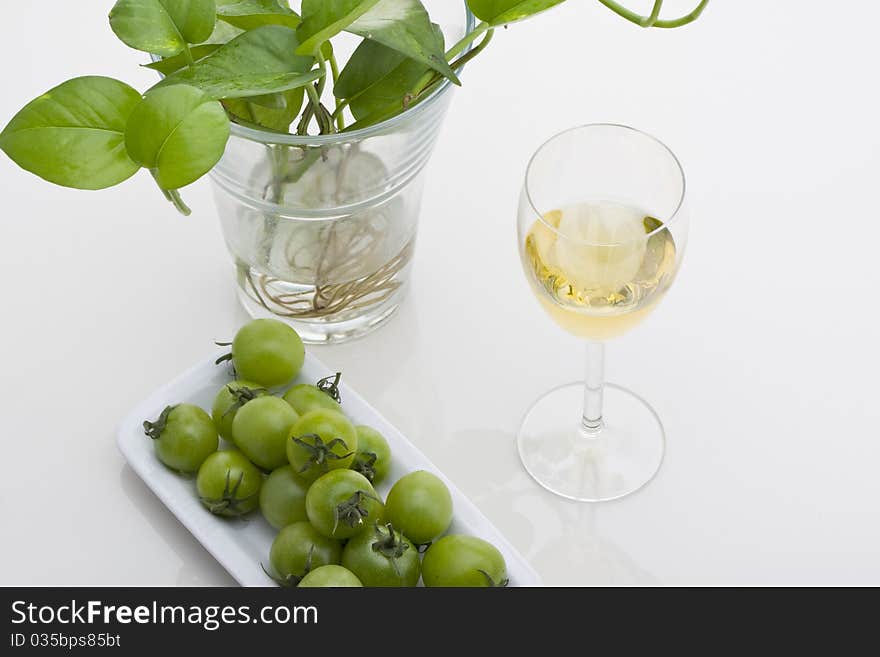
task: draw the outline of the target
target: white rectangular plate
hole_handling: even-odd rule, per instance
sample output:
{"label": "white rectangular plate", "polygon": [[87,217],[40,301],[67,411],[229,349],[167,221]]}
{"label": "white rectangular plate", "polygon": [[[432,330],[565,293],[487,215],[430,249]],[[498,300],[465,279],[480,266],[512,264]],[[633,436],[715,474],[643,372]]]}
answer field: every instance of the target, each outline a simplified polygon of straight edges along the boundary
{"label": "white rectangular plate", "polygon": [[[257,512],[242,520],[229,520],[212,515],[199,503],[193,479],[180,476],[165,468],[156,458],[151,440],[143,434],[143,420],[156,418],[167,405],[189,402],[210,410],[216,392],[229,381],[228,369],[208,361],[193,368],[161,388],[135,407],[123,422],[118,433],[118,446],[130,465],[160,499],[233,577],[243,586],[275,586],[263,571],[260,564],[267,564],[269,551],[276,532]],[[340,386],[343,409],[355,423],[373,427],[385,436],[392,450],[393,463],[390,475],[377,490],[384,498],[393,482],[408,472],[421,469],[433,472],[447,484],[453,499],[454,517],[449,533],[478,536],[494,544],[504,554],[511,586],[534,586],[540,584],[540,579],[532,568],[482,513],[408,440],[361,397],[343,382]],[[308,353],[303,368],[296,382],[313,383],[333,373]]]}

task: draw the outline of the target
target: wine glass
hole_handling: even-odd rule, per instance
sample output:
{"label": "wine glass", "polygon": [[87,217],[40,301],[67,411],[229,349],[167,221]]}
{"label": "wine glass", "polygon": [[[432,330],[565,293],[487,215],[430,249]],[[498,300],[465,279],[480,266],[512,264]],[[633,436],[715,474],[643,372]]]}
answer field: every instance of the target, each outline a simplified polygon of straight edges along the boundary
{"label": "wine glass", "polygon": [[518,212],[519,248],[525,273],[543,309],[565,330],[586,340],[586,380],[553,389],[535,402],[525,416],[516,441],[521,459],[530,476],[550,491],[573,500],[595,502],[617,499],[643,488],[658,473],[665,451],[665,431],[657,414],[639,395],[604,380],[604,342],[628,331],[652,311],[673,282],[686,248],[688,221],[684,206],[685,180],[681,165],[672,151],[654,137],[625,125],[593,124],[574,128],[552,137],[535,153],[528,166]]}

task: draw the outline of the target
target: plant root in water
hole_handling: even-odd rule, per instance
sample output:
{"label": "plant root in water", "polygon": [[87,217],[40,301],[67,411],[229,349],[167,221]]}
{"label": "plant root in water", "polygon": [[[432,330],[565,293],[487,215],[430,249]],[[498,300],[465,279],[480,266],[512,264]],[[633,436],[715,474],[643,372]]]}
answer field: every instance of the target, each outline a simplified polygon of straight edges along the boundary
{"label": "plant root in water", "polygon": [[299,292],[278,291],[290,282],[279,278],[255,272],[245,263],[239,263],[239,274],[247,284],[246,289],[249,297],[277,316],[299,319],[327,319],[344,312],[350,313],[363,308],[379,304],[388,299],[402,284],[396,277],[410,261],[414,249],[411,241],[389,262],[368,276],[342,283],[318,284]]}

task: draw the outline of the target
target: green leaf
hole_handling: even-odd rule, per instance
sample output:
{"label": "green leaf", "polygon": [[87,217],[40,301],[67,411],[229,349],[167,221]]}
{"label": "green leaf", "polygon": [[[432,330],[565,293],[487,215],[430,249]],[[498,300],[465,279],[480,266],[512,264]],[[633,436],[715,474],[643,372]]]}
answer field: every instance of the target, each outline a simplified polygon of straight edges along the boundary
{"label": "green leaf", "polygon": [[[334,92],[347,99],[352,113],[361,128],[386,119],[406,109],[411,101],[408,95],[430,69],[421,62],[404,56],[397,51],[366,38],[352,55],[335,86]],[[443,48],[443,36],[440,27],[434,24],[433,29]]]}
{"label": "green leaf", "polygon": [[[185,54],[179,54],[172,57],[164,58],[159,61],[144,65],[143,66],[157,71],[163,75],[170,75],[185,67],[189,64],[189,60]],[[205,44],[195,46],[190,49],[192,57],[194,61],[199,61],[211,54],[219,48],[221,44]]]}
{"label": "green leaf", "polygon": [[395,117],[400,114],[405,110],[415,106],[424,100],[427,96],[421,96],[413,101],[412,104],[405,108],[399,105],[391,105],[362,117],[358,119],[353,123],[346,127],[342,132],[350,132],[360,130],[377,124]]}
{"label": "green leaf", "polygon": [[407,58],[402,63],[363,92],[350,101],[350,107],[353,115],[358,121],[362,121],[373,115],[384,114],[392,110],[396,113],[407,109],[409,101],[407,95],[424,75],[428,69],[421,63]]}
{"label": "green leaf", "polygon": [[352,99],[396,69],[400,64],[407,60],[406,56],[397,51],[365,38],[351,56],[341,72],[333,90],[334,96],[338,99]]}
{"label": "green leaf", "polygon": [[[303,87],[273,95],[276,100],[280,100],[281,104],[273,108],[267,107],[265,103],[258,103],[253,99],[227,99],[222,102],[229,113],[246,123],[276,131],[287,133],[291,125],[298,115],[302,107],[304,96]],[[261,100],[265,100],[264,96]]]}
{"label": "green leaf", "polygon": [[346,30],[362,37],[376,41],[434,69],[456,84],[460,84],[458,78],[446,59],[442,40],[437,37],[428,14],[420,0],[381,0],[378,4],[352,23]]}
{"label": "green leaf", "polygon": [[302,22],[298,29],[298,33],[301,44],[297,49],[298,54],[313,54],[321,44],[348,28],[351,24],[377,4],[381,0],[302,0]]}
{"label": "green leaf", "polygon": [[124,144],[124,133],[129,116],[141,100],[140,94],[125,83],[110,78],[90,76],[72,79],[52,89],[31,102],[16,114],[0,135],[0,148],[21,167],[50,182],[69,187],[92,190],[110,187],[131,177],[140,168],[127,154]]}
{"label": "green leaf", "polygon": [[283,25],[295,29],[301,22],[300,17],[288,7],[283,6],[276,0],[240,0],[235,2],[222,4],[217,7],[217,14],[220,19],[234,26],[244,30],[250,30],[265,25]]}
{"label": "green leaf", "polygon": [[298,56],[293,53],[299,44],[295,30],[277,25],[268,25],[245,32],[194,65],[165,78],[155,88],[181,83],[197,87],[213,98],[220,99],[249,97],[275,93],[302,87],[324,76],[324,70],[309,71],[315,60],[309,56]]}
{"label": "green leaf", "polygon": [[198,44],[209,38],[213,32],[216,20],[216,0],[159,0],[187,43]]}
{"label": "green leaf", "polygon": [[222,156],[230,133],[229,120],[222,106],[198,89],[182,85],[167,87],[148,92],[130,115],[125,132],[125,146],[132,160],[151,170],[159,186],[164,190],[176,190],[190,184],[208,172]]}
{"label": "green leaf", "polygon": [[190,75],[183,75],[175,84],[185,83],[199,88],[212,98],[219,100],[227,98],[249,98],[253,96],[263,96],[293,89],[299,89],[319,80],[324,76],[324,71],[315,70],[307,73],[266,73],[242,74],[231,77],[214,79],[209,76]]}
{"label": "green leaf", "polygon": [[216,20],[216,7],[215,0],[118,0],[111,10],[109,16],[111,28],[120,39],[132,48],[165,57],[177,55],[185,49],[188,43],[199,43],[208,39],[213,32]]}
{"label": "green leaf", "polygon": [[[284,92],[278,92],[280,93],[264,94],[262,95],[249,97],[247,100],[252,103],[265,108],[272,109],[283,109],[287,107],[287,100],[284,96]],[[303,91],[302,88],[292,90],[292,92]]]}
{"label": "green leaf", "polygon": [[476,17],[494,27],[504,25],[528,18],[552,7],[561,4],[565,0],[467,0],[468,7]]}
{"label": "green leaf", "polygon": [[202,42],[204,44],[213,44],[222,45],[227,43],[244,32],[244,31],[228,23],[221,20],[217,20],[212,33],[209,38]]}
{"label": "green leaf", "polygon": [[321,70],[314,70],[307,73],[271,73],[263,74],[255,73],[233,74],[226,76],[216,76],[213,71],[197,71],[193,69],[187,69],[167,78],[152,88],[154,89],[175,86],[181,84],[197,87],[212,99],[222,99],[245,98],[277,93],[293,89],[301,88],[322,78],[325,72]]}

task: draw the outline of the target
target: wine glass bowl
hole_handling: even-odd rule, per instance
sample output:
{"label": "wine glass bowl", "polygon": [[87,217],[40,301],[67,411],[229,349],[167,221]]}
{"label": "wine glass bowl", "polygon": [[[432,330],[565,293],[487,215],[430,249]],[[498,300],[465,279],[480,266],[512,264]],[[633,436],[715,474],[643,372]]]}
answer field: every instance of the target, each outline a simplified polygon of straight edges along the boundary
{"label": "wine glass bowl", "polygon": [[[687,241],[688,220],[684,205],[686,181],[678,159],[662,142],[633,128],[612,124],[594,124],[571,129],[550,139],[535,153],[528,166],[518,212],[519,249],[525,274],[541,306],[565,331],[588,340],[587,380],[558,388],[539,399],[526,416],[518,437],[518,451],[527,470],[543,487],[573,500],[598,501],[619,498],[644,486],[659,470],[665,447],[665,434],[657,414],[638,395],[604,382],[604,341],[622,335],[648,317],[672,284],[680,266]],[[574,409],[582,403],[583,409],[579,423]]]}

